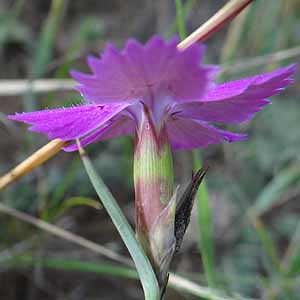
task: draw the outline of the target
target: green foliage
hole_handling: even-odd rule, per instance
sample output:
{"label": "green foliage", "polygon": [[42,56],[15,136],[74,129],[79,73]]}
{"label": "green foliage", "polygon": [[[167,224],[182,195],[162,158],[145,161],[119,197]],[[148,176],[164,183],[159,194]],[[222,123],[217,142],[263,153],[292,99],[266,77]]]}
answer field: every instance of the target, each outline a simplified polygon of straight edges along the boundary
{"label": "green foliage", "polygon": [[19,15],[22,10],[24,4],[24,0],[18,0],[10,10],[0,12],[0,48],[7,43],[12,42],[27,43],[30,37],[29,31],[25,24],[22,24],[18,19]]}
{"label": "green foliage", "polygon": [[[185,272],[185,277],[195,280],[201,279],[202,285],[212,285],[216,276],[224,291],[235,300],[244,299],[240,296],[257,299],[280,300],[295,300],[299,298],[300,258],[299,200],[300,190],[300,136],[299,123],[300,117],[299,84],[296,84],[272,100],[273,104],[267,107],[250,122],[229,129],[249,133],[249,141],[205,149],[203,153],[203,161],[211,166],[205,180],[211,202],[199,202],[201,219],[202,255],[190,249],[178,257],[179,265],[174,267],[175,271]],[[124,22],[125,30],[114,35],[108,24],[121,20],[109,15],[109,20],[98,16],[93,10],[83,11],[80,17],[72,19],[72,28],[66,27],[66,21],[75,9],[73,3],[60,0],[53,2],[37,33],[32,30],[29,21],[21,17],[25,9],[24,1],[18,0],[9,10],[0,12],[0,54],[12,41],[34,51],[26,51],[26,73],[38,78],[45,75],[54,78],[66,78],[70,68],[81,68],[82,59],[88,53],[98,53],[106,40],[115,40],[118,44],[121,36],[130,35]],[[1,201],[20,210],[53,222],[83,218],[80,234],[94,235],[121,253],[123,249],[115,239],[103,210],[94,211],[96,196],[76,154],[65,154],[61,153],[41,168],[1,193]],[[213,57],[220,57],[220,63],[232,63],[231,71],[235,71],[235,62],[247,62],[249,58],[272,53],[299,45],[299,0],[285,0],[271,1],[257,0],[245,13],[230,25],[228,31],[224,30],[207,41],[208,47],[207,63],[218,63]],[[1,263],[0,267],[2,274],[21,268],[26,276],[31,278],[28,269],[48,268],[55,269],[54,274],[61,274],[59,270],[71,270],[70,278],[78,271],[130,278],[135,278],[136,273],[122,264],[110,265],[97,258],[97,265],[70,254],[64,248],[63,242],[56,248],[48,243],[42,231],[38,232],[14,219],[0,214],[0,262],[7,248],[14,258],[5,265]],[[94,166],[101,173],[122,206],[133,221],[132,163],[133,143],[131,138],[125,137],[89,146],[87,150],[92,158]],[[188,24],[187,28],[193,28],[206,19],[216,8],[213,1],[183,1],[180,20],[181,36],[185,36],[182,25]],[[40,107],[66,106],[81,102],[81,98],[74,93],[49,93],[45,95],[32,95],[24,97],[23,106],[25,110],[32,109],[32,105]],[[47,140],[30,133],[27,141],[21,136],[17,137],[19,146],[13,161],[1,166],[1,173],[22,160]],[[267,61],[259,67],[254,66],[241,73],[223,74],[219,81],[227,80],[261,72],[299,60],[300,55],[292,59],[285,59],[278,62]],[[14,245],[33,240],[29,257],[26,250],[14,250]],[[177,32],[175,12],[170,26],[163,34],[170,36]],[[89,205],[88,214],[95,212],[98,218],[96,223],[90,220],[82,206]],[[12,98],[7,101],[13,108],[20,102]],[[10,66],[4,64],[1,76],[5,76]],[[15,281],[10,283],[14,289],[20,288],[19,282]],[[194,248],[199,241],[199,233],[195,232]],[[12,149],[2,148],[4,158]],[[17,68],[20,58],[16,56],[13,68]],[[202,299],[223,299],[210,297],[209,293]],[[181,299],[182,295],[171,295],[175,299]],[[201,270],[201,260],[207,266]],[[24,78],[26,74],[21,72],[19,78]],[[3,138],[4,143],[9,138],[6,134]],[[175,0],[171,9],[175,11]],[[68,260],[63,259],[67,252]],[[209,207],[213,208],[211,217]],[[210,7],[209,13],[204,10]]]}
{"label": "green foliage", "polygon": [[135,264],[141,282],[144,290],[145,300],[156,300],[160,299],[160,292],[156,276],[152,267],[140,244],[136,239],[133,231],[131,227],[119,206],[109,190],[97,173],[92,163],[82,148],[79,151],[86,171],[93,186],[101,202],[105,208],[116,228],[127,248]]}

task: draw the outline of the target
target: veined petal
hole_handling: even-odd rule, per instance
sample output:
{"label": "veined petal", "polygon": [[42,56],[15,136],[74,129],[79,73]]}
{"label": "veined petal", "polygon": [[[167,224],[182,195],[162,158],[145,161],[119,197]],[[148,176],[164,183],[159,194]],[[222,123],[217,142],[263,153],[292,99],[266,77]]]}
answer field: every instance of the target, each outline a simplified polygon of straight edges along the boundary
{"label": "veined petal", "polygon": [[40,133],[47,134],[49,139],[59,138],[66,141],[82,137],[101,126],[119,113],[131,104],[129,101],[121,104],[101,105],[83,105],[65,108],[61,108],[55,109],[38,111],[26,113],[16,113],[18,114],[8,116],[9,119],[23,122],[32,125],[29,129]]}
{"label": "veined petal", "polygon": [[200,60],[204,54],[205,46],[195,44],[184,51],[178,51],[177,56],[173,58],[165,70],[164,74],[164,78],[166,94],[173,97],[176,102],[180,102],[193,101],[201,98],[213,83],[212,81],[218,72],[218,68],[212,65],[208,66],[200,65]]}
{"label": "veined petal", "polygon": [[256,97],[265,98],[271,96],[277,93],[284,87],[288,85],[292,82],[291,76],[294,74],[297,64],[293,64],[286,67],[280,68],[268,73],[264,73],[249,77],[225,83],[217,85],[216,87],[208,91],[201,99],[201,101],[217,101],[231,98],[240,95],[247,95],[248,98],[258,98]]}
{"label": "veined petal", "polygon": [[87,101],[91,101],[97,103],[120,102],[124,100],[135,99],[141,99],[145,103],[149,97],[155,98],[157,93],[167,95],[173,98],[176,102],[197,100],[204,94],[216,73],[216,67],[199,65],[200,60],[204,53],[204,47],[196,44],[183,51],[177,49],[178,38],[167,42],[156,35],[144,46],[135,40],[131,39],[128,41],[123,51],[119,51],[112,45],[107,46],[101,58],[89,57],[87,62],[94,74],[83,74],[74,70],[70,73],[78,82],[77,89]]}
{"label": "veined petal", "polygon": [[[135,129],[135,124],[133,120],[127,116],[117,115],[115,118],[109,121],[99,129],[85,137],[80,140],[81,146],[85,147],[89,144],[100,141],[103,141],[112,138],[133,134]],[[65,151],[69,152],[78,150],[78,145],[75,143],[64,148]]]}
{"label": "veined petal", "polygon": [[255,113],[261,110],[266,105],[270,103],[266,98],[278,94],[285,87],[292,83],[292,75],[294,74],[296,65],[294,64],[287,67],[278,69],[272,72],[221,84],[208,91],[200,101],[185,104],[177,106],[175,110],[179,111],[180,115],[207,121],[230,123],[239,123],[251,119]]}
{"label": "veined petal", "polygon": [[197,120],[175,117],[177,118],[170,119],[167,126],[168,135],[171,141],[172,150],[187,150],[195,148],[201,148],[206,146],[210,144],[216,144],[224,141],[233,142],[246,139],[248,135],[232,133],[224,130],[218,129],[201,121]]}

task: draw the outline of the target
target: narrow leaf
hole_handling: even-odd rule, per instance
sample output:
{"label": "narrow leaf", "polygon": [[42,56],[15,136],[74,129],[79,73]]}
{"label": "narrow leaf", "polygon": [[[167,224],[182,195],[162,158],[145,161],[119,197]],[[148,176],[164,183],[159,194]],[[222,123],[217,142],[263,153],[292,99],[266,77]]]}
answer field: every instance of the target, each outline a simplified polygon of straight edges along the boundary
{"label": "narrow leaf", "polygon": [[96,172],[90,160],[81,146],[79,141],[77,141],[80,153],[84,166],[92,184],[102,203],[112,220],[121,237],[130,253],[132,258],[135,263],[138,272],[144,291],[146,300],[157,300],[160,296],[159,286],[155,275],[151,265],[142,248],[135,238],[135,235],[132,229],[113,196],[98,174]]}

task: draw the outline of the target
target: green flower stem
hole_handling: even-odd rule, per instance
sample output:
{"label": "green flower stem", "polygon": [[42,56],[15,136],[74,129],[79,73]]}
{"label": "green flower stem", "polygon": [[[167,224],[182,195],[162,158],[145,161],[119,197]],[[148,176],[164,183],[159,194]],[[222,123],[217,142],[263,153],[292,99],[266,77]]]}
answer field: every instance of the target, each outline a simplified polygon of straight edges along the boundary
{"label": "green flower stem", "polygon": [[[197,204],[199,219],[198,217],[199,231],[199,248],[201,252],[203,263],[204,271],[207,279],[208,285],[212,287],[217,286],[217,278],[215,270],[214,253],[214,246],[212,232],[212,214],[209,202],[209,198],[205,181],[205,178],[201,184],[199,190],[197,194]],[[183,16],[184,14],[181,0],[175,0],[176,6],[177,21],[178,31],[182,41],[186,36],[186,31]],[[201,154],[199,149],[193,151],[194,165],[194,170],[197,170],[201,168]]]}
{"label": "green flower stem", "polygon": [[96,172],[90,160],[80,145],[80,141],[77,141],[79,148],[79,152],[85,168],[91,182],[104,207],[108,213],[126,246],[136,266],[143,288],[145,296],[145,300],[158,300],[160,296],[159,286],[151,265],[142,248],[135,238],[135,235],[131,227],[110,191]]}
{"label": "green flower stem", "polygon": [[155,126],[151,112],[145,107],[142,119],[136,133],[135,141],[134,160],[134,176],[135,198],[136,220],[135,226],[137,239],[145,252],[151,264],[156,275],[161,292],[163,295],[168,278],[169,267],[174,253],[176,240],[175,241],[174,231],[176,204],[173,197],[173,182],[174,180],[172,155],[166,130],[165,125],[158,129]]}

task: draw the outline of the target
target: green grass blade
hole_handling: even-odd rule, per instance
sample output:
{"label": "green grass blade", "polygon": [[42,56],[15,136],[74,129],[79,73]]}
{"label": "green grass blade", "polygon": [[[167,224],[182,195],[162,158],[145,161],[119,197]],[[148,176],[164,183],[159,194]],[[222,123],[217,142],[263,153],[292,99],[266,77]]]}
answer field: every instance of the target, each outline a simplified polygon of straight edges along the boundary
{"label": "green grass blade", "polygon": [[269,271],[273,274],[275,271],[277,275],[282,275],[282,268],[280,262],[280,257],[276,246],[272,239],[270,234],[262,222],[259,217],[261,215],[280,202],[282,197],[280,197],[294,182],[300,178],[300,170],[299,165],[295,165],[287,168],[279,172],[277,176],[267,184],[260,194],[257,198],[254,205],[249,209],[249,213],[250,219],[256,231],[258,237],[263,247],[268,259],[271,263],[269,265],[274,269]]}
{"label": "green grass blade", "polygon": [[[212,287],[217,286],[217,277],[215,272],[214,251],[214,247],[212,233],[212,220],[208,194],[206,185],[204,179],[201,184],[198,192],[196,197],[197,199],[198,216],[199,216],[198,222],[199,226],[199,248],[201,252],[204,270],[207,280],[208,284]],[[186,36],[186,31],[183,17],[184,15],[182,4],[181,0],[175,0],[176,2],[177,24],[180,37],[183,40]],[[197,170],[201,168],[201,155],[200,150],[193,150],[194,166],[194,170]]]}
{"label": "green grass blade", "polygon": [[180,38],[182,41],[186,36],[186,31],[184,21],[184,15],[183,8],[181,0],[175,0],[176,7],[177,21],[177,25]]}
{"label": "green grass blade", "polygon": [[37,263],[41,265],[46,268],[64,270],[73,271],[88,272],[100,274],[110,275],[123,278],[127,278],[138,279],[138,274],[134,269],[127,267],[122,267],[115,265],[107,263],[82,262],[78,260],[73,259],[41,258],[36,258],[31,256],[23,255],[9,260],[5,262],[1,263],[1,265],[8,266],[12,268],[28,268]]}
{"label": "green grass blade", "polygon": [[93,43],[95,43],[103,38],[104,29],[104,25],[101,20],[97,17],[88,16],[87,18],[83,19],[78,30],[78,31],[74,37],[70,42],[70,46],[69,46],[65,55],[62,59],[60,64],[55,73],[55,78],[64,78],[69,76],[70,69],[74,67],[74,61],[85,53],[89,49],[93,47]]}
{"label": "green grass blade", "polygon": [[[187,17],[188,17],[191,11],[194,6],[196,1],[194,0],[187,0],[182,6],[181,4],[182,10],[181,16],[184,21]],[[178,29],[178,19],[176,19],[164,33],[164,37],[168,39],[172,37],[176,32]]]}
{"label": "green grass blade", "polygon": [[271,273],[274,274],[281,274],[280,259],[278,251],[276,246],[272,239],[270,234],[263,223],[260,219],[260,218],[255,215],[250,213],[249,216],[251,222],[261,243],[263,248],[266,255],[266,260],[267,258],[270,262],[268,265],[274,269],[268,271]]}
{"label": "green grass blade", "polygon": [[[110,263],[90,262],[85,262],[74,259],[50,258],[44,257],[40,258],[36,258],[29,255],[23,255],[21,256],[17,256],[5,261],[1,261],[1,266],[11,268],[21,269],[24,268],[29,268],[38,263],[43,267],[51,269],[60,270],[71,271],[88,272],[93,273],[113,276],[121,278],[134,279],[139,279],[137,272],[133,269],[129,267],[120,267]],[[203,299],[212,300],[250,300],[236,296],[228,296],[220,291],[219,290],[203,287],[177,274],[170,274],[170,281],[169,283],[170,287],[179,291],[183,291],[195,296],[200,297]]]}
{"label": "green grass blade", "polygon": [[4,44],[11,35],[13,35],[13,28],[15,31],[16,25],[16,20],[18,20],[20,14],[23,8],[25,1],[23,0],[19,0],[14,3],[14,4],[12,8],[6,13],[3,16],[1,11],[0,18],[0,50]]}
{"label": "green grass blade", "polygon": [[[218,285],[217,275],[215,270],[214,247],[213,237],[212,220],[212,215],[207,188],[204,180],[201,184],[199,190],[197,194],[198,222],[199,226],[199,248],[201,252],[204,270],[207,281],[209,285],[213,287]],[[194,169],[197,170],[202,167],[200,150],[193,150],[194,164]]]}
{"label": "green grass blade", "polygon": [[256,200],[253,208],[256,214],[260,215],[269,209],[274,205],[276,205],[279,200],[280,202],[280,197],[295,181],[300,179],[300,165],[294,165],[282,170],[267,184],[259,195]]}
{"label": "green grass blade", "polygon": [[284,271],[286,275],[291,277],[300,274],[300,251],[299,253],[300,245],[300,222],[299,222],[290,240],[290,243],[283,258],[281,262],[281,267]]}
{"label": "green grass blade", "polygon": [[67,2],[66,0],[52,0],[51,5],[50,12],[43,27],[35,54],[32,69],[32,77],[35,78],[42,76],[45,70],[45,68],[51,58],[55,36],[59,29],[65,9]]}
{"label": "green grass blade", "polygon": [[[131,227],[111,193],[100,177],[97,174],[90,160],[81,147],[80,150],[80,154],[85,168],[90,180],[104,207],[110,216],[123,241],[128,249],[137,269],[144,291],[146,300],[157,300],[160,296],[159,286],[155,275],[151,265],[142,248],[135,238],[135,235]],[[80,148],[79,141],[78,144]]]}
{"label": "green grass blade", "polygon": [[[59,30],[66,6],[68,1],[66,0],[52,0],[51,5],[50,11],[44,24],[36,47],[34,53],[31,71],[30,79],[35,79],[44,75],[47,65],[52,57],[52,53],[56,34]],[[26,111],[31,111],[37,109],[36,100],[35,96],[31,91],[24,96],[24,106]]]}
{"label": "green grass blade", "polygon": [[102,205],[97,201],[93,199],[85,197],[79,196],[73,196],[75,197],[71,197],[64,200],[55,213],[55,217],[57,218],[59,216],[63,214],[69,209],[76,206],[87,206],[91,207],[95,209],[101,209],[102,207]]}

